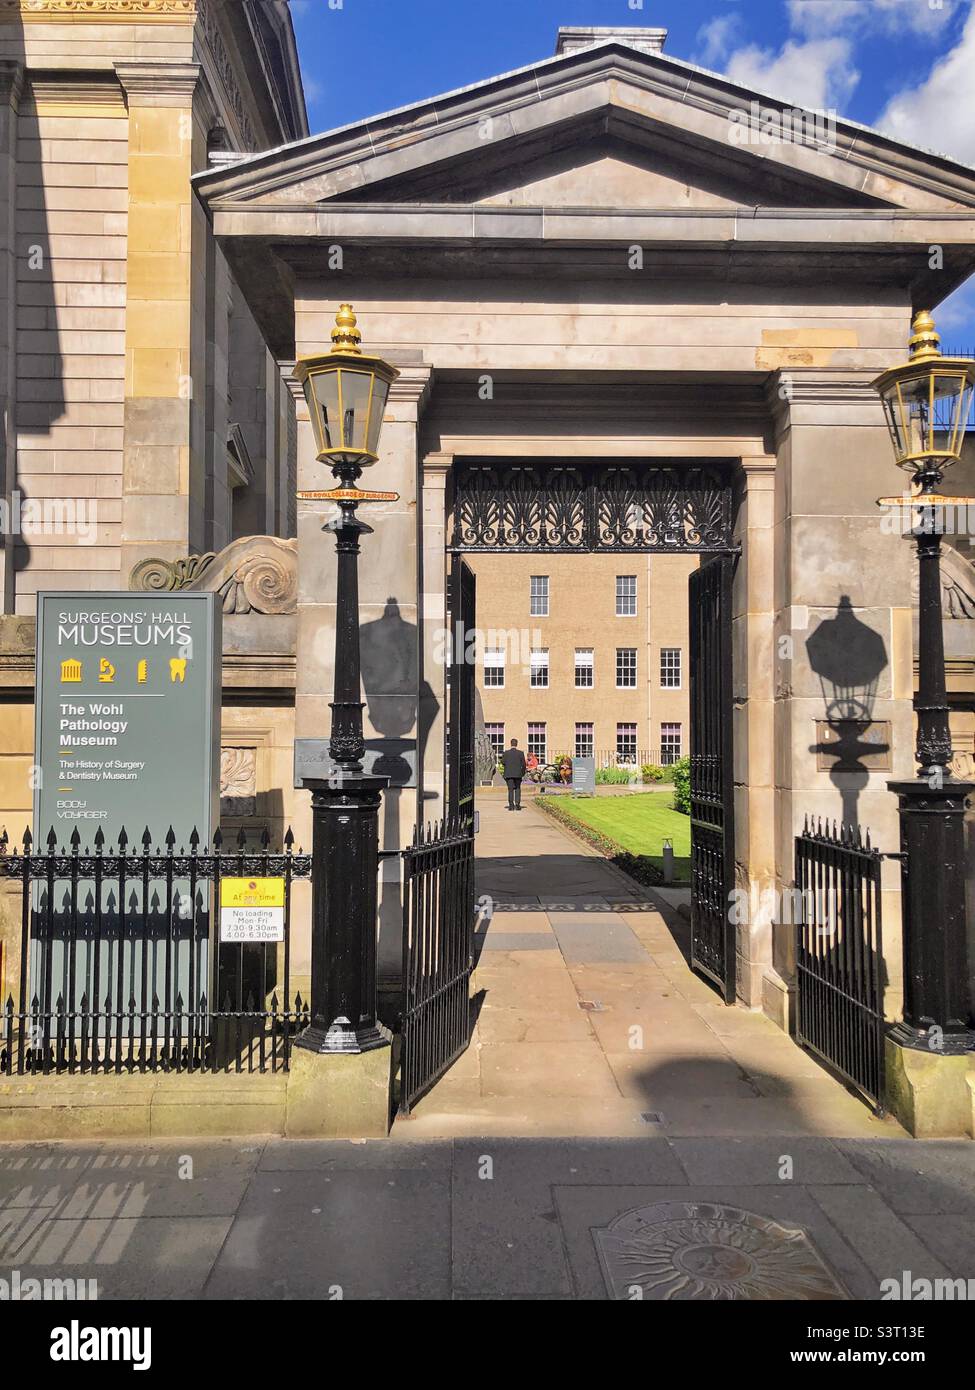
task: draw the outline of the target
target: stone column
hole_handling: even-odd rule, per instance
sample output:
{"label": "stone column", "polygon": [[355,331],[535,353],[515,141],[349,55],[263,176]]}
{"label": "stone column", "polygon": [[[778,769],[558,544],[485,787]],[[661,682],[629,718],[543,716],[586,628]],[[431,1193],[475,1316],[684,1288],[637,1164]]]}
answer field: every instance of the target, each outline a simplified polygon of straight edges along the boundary
{"label": "stone column", "polygon": [[453,463],[453,455],[448,453],[429,453],[423,458],[420,536],[420,595],[421,615],[420,722],[426,733],[422,774],[418,789],[417,817],[420,823],[442,817],[446,809],[445,746],[447,705],[445,640],[447,617],[447,485]]}
{"label": "stone column", "polygon": [[[15,412],[16,408],[16,343],[17,271],[16,248],[17,129],[18,106],[23,84],[23,65],[13,60],[3,60],[0,64],[0,469],[2,473],[2,495],[8,519],[12,509],[12,494],[17,485]],[[0,536],[0,613],[13,613],[15,601],[13,563],[15,537],[6,529]]]}
{"label": "stone column", "polygon": [[202,467],[207,381],[205,343],[206,244],[203,212],[192,195],[191,174],[205,162],[205,130],[193,119],[201,69],[197,63],[117,62],[115,67],[129,106],[128,276],[125,327],[126,378],[125,393],[121,579],[124,586],[134,562],[150,553],[172,559],[202,545],[207,501]]}
{"label": "stone column", "polygon": [[[786,893],[794,883],[794,838],[807,816],[858,822],[879,849],[895,852],[899,845],[897,804],[887,785],[892,777],[909,778],[913,769],[913,670],[911,628],[911,544],[886,528],[876,499],[901,490],[878,398],[870,386],[873,373],[854,370],[799,369],[772,376],[769,394],[776,426],[775,523],[775,697],[776,881]],[[836,771],[836,758],[822,747],[822,724],[828,719],[836,682],[847,682],[869,710],[880,746],[852,771]],[[895,861],[885,861],[883,887],[888,1016],[899,1012],[901,985],[899,871]],[[773,929],[774,970],[790,990],[794,984],[794,927],[786,922]],[[825,674],[814,669],[808,641],[828,619],[841,640]]]}
{"label": "stone column", "polygon": [[782,1023],[774,991],[770,999],[763,979],[771,967],[775,877],[774,828],[773,639],[774,617],[773,570],[775,458],[763,457],[742,459],[742,495],[736,519],[736,538],[742,547],[733,585],[732,649],[733,653],[736,866],[737,986],[739,1000],[748,1007],[763,1006]]}

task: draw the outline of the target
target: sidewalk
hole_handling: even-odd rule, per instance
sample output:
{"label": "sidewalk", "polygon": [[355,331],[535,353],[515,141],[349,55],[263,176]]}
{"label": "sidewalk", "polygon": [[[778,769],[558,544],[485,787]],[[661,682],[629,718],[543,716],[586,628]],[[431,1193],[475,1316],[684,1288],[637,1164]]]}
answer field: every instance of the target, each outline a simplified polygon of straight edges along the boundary
{"label": "sidewalk", "polygon": [[894,1120],[880,1120],[765,1017],[725,1006],[711,987],[692,973],[686,962],[690,926],[664,897],[642,888],[528,802],[520,815],[482,797],[477,842],[477,892],[494,903],[479,932],[475,982],[480,1008],[471,1049],[393,1131],[399,1138],[486,1134],[632,1137],[641,1134],[713,1136],[817,1135],[873,1137],[903,1135]]}
{"label": "sidewalk", "polygon": [[975,1149],[970,1141],[913,1141],[872,1115],[765,1019],[727,1007],[687,969],[680,947],[683,918],[660,910],[619,872],[531,808],[518,815],[482,804],[480,888],[497,902],[481,944],[476,984],[483,994],[474,1042],[467,1054],[385,1141],[254,1140],[0,1145],[0,1278],[96,1278],[99,1298],[308,1299],[455,1299],[621,1299],[733,1300],[880,1298],[883,1281],[975,1279]]}

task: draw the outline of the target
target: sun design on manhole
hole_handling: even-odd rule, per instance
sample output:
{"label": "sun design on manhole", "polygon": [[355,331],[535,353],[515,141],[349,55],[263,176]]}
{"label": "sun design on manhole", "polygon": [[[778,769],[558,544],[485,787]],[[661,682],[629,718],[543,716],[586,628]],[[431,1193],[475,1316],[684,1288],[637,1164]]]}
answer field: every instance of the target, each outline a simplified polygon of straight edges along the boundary
{"label": "sun design on manhole", "polygon": [[631,1299],[638,1288],[642,1297],[657,1300],[833,1300],[847,1297],[801,1229],[789,1229],[767,1218],[732,1207],[713,1204],[663,1203],[628,1212],[593,1233],[611,1295]]}

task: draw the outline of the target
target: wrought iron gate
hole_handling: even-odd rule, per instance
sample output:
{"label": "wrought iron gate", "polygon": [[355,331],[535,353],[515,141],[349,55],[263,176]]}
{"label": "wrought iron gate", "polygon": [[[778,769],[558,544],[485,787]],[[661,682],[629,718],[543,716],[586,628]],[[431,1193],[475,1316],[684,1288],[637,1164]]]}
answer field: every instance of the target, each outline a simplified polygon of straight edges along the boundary
{"label": "wrought iron gate", "polygon": [[796,1041],[849,1081],[883,1114],[885,1042],[881,884],[882,853],[873,848],[858,826],[807,825],[795,842],[795,921],[797,978]]}
{"label": "wrought iron gate", "polygon": [[459,555],[452,555],[450,566],[448,597],[448,614],[452,648],[447,697],[447,814],[469,818],[473,815],[475,772],[474,745],[475,721],[475,669],[473,661],[468,659],[468,641],[475,624],[476,593],[475,575]]}
{"label": "wrought iron gate", "polygon": [[470,979],[473,962],[474,918],[474,831],[470,817],[451,817],[436,826],[415,833],[412,846],[404,852],[404,995],[401,1034],[400,1109],[404,1114],[468,1046],[471,1036]]}
{"label": "wrought iron gate", "polygon": [[726,553],[706,562],[689,577],[690,625],[690,756],[692,923],[691,964],[720,987],[726,1002],[734,1002],[736,991],[736,940],[730,909],[734,878],[734,828],[732,710],[731,589],[735,557]]}

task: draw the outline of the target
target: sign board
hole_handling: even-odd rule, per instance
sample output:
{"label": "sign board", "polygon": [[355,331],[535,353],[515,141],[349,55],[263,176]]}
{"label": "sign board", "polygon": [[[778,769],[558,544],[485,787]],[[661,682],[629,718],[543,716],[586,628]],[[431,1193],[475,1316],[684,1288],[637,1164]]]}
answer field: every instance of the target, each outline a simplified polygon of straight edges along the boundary
{"label": "sign board", "polygon": [[591,757],[577,757],[572,760],[572,794],[577,795],[595,795],[595,759]]}
{"label": "sign board", "polygon": [[[219,699],[221,670],[220,611],[215,594],[192,593],[66,592],[39,592],[36,665],[34,837],[42,852],[53,827],[59,845],[67,845],[77,829],[82,849],[93,848],[96,832],[102,830],[106,854],[116,845],[123,826],[132,852],[141,852],[144,829],[149,828],[153,848],[164,847],[171,826],[177,851],[188,847],[195,827],[203,846],[211,841],[219,810]],[[208,901],[197,920],[186,880],[176,879],[160,891],[155,883],[135,891],[153,940],[175,937],[177,923],[195,922],[192,947],[180,927],[183,944],[172,962],[165,951],[155,951],[147,971],[144,953],[153,947],[132,940],[125,967],[137,1008],[144,1008],[155,995],[170,1009],[178,995],[188,1000],[191,987],[205,991],[210,969]],[[110,927],[98,954],[76,940],[69,917],[56,910],[50,923],[53,942],[49,955],[34,941],[31,987],[43,998],[46,986],[74,979],[74,1006],[113,968],[110,894],[102,903]],[[93,885],[81,882],[77,893],[80,904],[90,898]],[[65,963],[74,950],[72,971]]]}
{"label": "sign board", "polygon": [[[362,762],[365,774],[389,777],[391,787],[416,788],[416,739],[366,738]],[[294,743],[294,788],[303,788],[305,778],[317,778],[327,780],[335,770],[329,752],[329,738],[295,738]]]}
{"label": "sign board", "polygon": [[219,785],[220,610],[212,593],[157,594],[116,592],[48,592],[38,594],[35,762],[40,773],[34,797],[34,835],[41,848],[52,826],[63,844],[77,827],[83,846],[91,844],[97,828],[103,831],[107,849],[114,844],[123,825],[134,848],[148,825],[155,845],[162,845],[171,825],[178,847],[187,846],[193,828],[207,844],[217,824]]}
{"label": "sign board", "polygon": [[284,940],[285,882],[283,878],[266,878],[224,878],[220,884],[220,940],[222,944],[261,943],[276,943]]}

